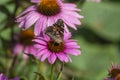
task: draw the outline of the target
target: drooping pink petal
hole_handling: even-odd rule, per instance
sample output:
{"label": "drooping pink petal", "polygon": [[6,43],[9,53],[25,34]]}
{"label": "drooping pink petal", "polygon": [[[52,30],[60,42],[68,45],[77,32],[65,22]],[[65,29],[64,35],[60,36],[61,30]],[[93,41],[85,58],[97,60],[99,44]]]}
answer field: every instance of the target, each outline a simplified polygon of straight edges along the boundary
{"label": "drooping pink petal", "polygon": [[65,43],[66,48],[70,48],[68,49],[72,48],[74,49],[77,48],[75,49],[80,48],[79,44],[78,46],[76,42],[68,42],[70,43]]}
{"label": "drooping pink petal", "polygon": [[20,44],[16,44],[13,49],[13,52],[16,54],[21,54],[23,50],[24,46]]}
{"label": "drooping pink petal", "polygon": [[61,15],[61,19],[68,25],[72,28],[76,30],[77,29],[75,25],[76,24],[74,24],[70,22],[68,17],[66,17],[63,15]]}
{"label": "drooping pink petal", "polygon": [[29,53],[29,49],[30,50],[29,46],[26,46],[24,50],[25,53]]}
{"label": "drooping pink petal", "polygon": [[64,60],[64,56],[63,58],[62,53],[57,53],[56,56],[57,56],[59,60],[63,62]]}
{"label": "drooping pink petal", "polygon": [[77,49],[65,49],[64,51],[65,53],[77,56],[81,54],[81,51]]}
{"label": "drooping pink petal", "polygon": [[46,51],[41,58],[41,61],[43,61],[51,55],[52,54],[48,51]]}
{"label": "drooping pink petal", "polygon": [[49,17],[51,18],[48,18],[47,22],[47,26],[52,26],[55,22],[53,17]]}
{"label": "drooping pink petal", "polygon": [[72,59],[67,55],[68,58],[71,63],[72,61]]}
{"label": "drooping pink petal", "polygon": [[65,29],[64,33],[69,33],[70,32],[66,24],[64,24],[64,31]]}
{"label": "drooping pink petal", "polygon": [[48,42],[49,40],[50,42],[50,37],[48,35],[44,34],[43,33],[44,40]]}
{"label": "drooping pink petal", "polygon": [[28,8],[15,18],[20,18],[18,17],[22,16],[31,11],[36,10],[37,7],[35,6],[31,6]]}
{"label": "drooping pink petal", "polygon": [[67,43],[76,42],[78,41],[76,40],[70,39],[68,39],[64,41]]}
{"label": "drooping pink petal", "polygon": [[43,23],[41,21],[42,18],[40,17],[36,23],[35,25],[34,32],[36,36],[40,33],[41,33],[42,30],[40,29],[44,26],[42,26]]}
{"label": "drooping pink petal", "polygon": [[39,39],[45,41],[46,41],[43,36],[38,35],[40,36],[35,36],[34,40],[35,39]]}
{"label": "drooping pink petal", "polygon": [[42,48],[46,48],[46,46],[45,45],[41,45],[38,43],[39,44],[35,44],[34,47],[37,49]]}
{"label": "drooping pink petal", "polygon": [[58,15],[51,17],[53,20],[53,25],[56,21],[57,22],[58,19],[61,19],[61,15],[60,14],[56,14]]}
{"label": "drooping pink petal", "polygon": [[71,17],[69,20],[70,22],[74,24],[81,25],[81,22],[78,20],[80,19],[78,19],[73,16],[69,15],[64,15],[67,17],[65,18],[70,17]]}
{"label": "drooping pink petal", "polygon": [[[42,32],[44,32],[45,28],[46,30],[47,25],[46,24],[48,19],[45,15],[43,18]],[[39,32],[39,34],[40,34],[40,33]]]}
{"label": "drooping pink petal", "polygon": [[67,56],[62,52],[56,54],[59,60],[63,62],[68,62],[69,60]]}
{"label": "drooping pink petal", "polygon": [[24,27],[25,23],[25,21],[24,21],[20,22],[21,23],[17,26],[20,28]]}
{"label": "drooping pink petal", "polygon": [[81,47],[77,45],[65,45],[67,49],[76,49]]}
{"label": "drooping pink petal", "polygon": [[36,47],[35,49],[33,45],[29,45],[31,46],[25,46],[24,51],[24,53],[29,54],[33,54],[33,56],[36,52]]}
{"label": "drooping pink petal", "polygon": [[53,53],[48,57],[48,61],[52,64],[54,63],[57,57],[56,57],[55,53]]}
{"label": "drooping pink petal", "polygon": [[69,60],[68,56],[64,53],[62,55],[64,58],[64,62],[66,62],[66,64]]}
{"label": "drooping pink petal", "polygon": [[23,19],[25,19],[27,15],[21,17],[17,19],[16,18],[16,22],[20,23],[21,22],[25,20]]}
{"label": "drooping pink petal", "polygon": [[63,14],[69,15],[74,17],[82,19],[83,18],[85,18],[77,13],[78,12],[72,11],[63,11],[64,13]]}
{"label": "drooping pink petal", "polygon": [[[78,44],[74,41],[68,40],[70,41],[67,40],[65,44],[66,45],[76,45]],[[67,41],[68,41],[68,42],[67,43]]]}
{"label": "drooping pink petal", "polygon": [[[79,20],[80,19],[78,19],[74,16],[72,15],[64,14],[64,19],[69,19],[69,22],[71,22],[71,24],[75,24],[80,25],[81,24]],[[71,17],[71,18],[70,19],[70,17]]]}
{"label": "drooping pink petal", "polygon": [[43,55],[45,54],[49,51],[48,50],[44,48],[43,50],[43,48],[38,50],[37,49],[36,53],[39,58],[42,54]]}
{"label": "drooping pink petal", "polygon": [[75,11],[79,11],[81,10],[77,8],[72,6],[68,6],[63,4],[63,6],[62,4],[63,9],[68,10]]}
{"label": "drooping pink petal", "polygon": [[32,41],[36,42],[37,43],[45,46],[46,45],[48,44],[44,41],[39,39],[33,39]]}
{"label": "drooping pink petal", "polygon": [[70,59],[69,55],[66,54],[68,53],[63,53],[65,54],[65,58],[66,56],[68,60],[67,63],[68,61],[72,62],[71,57]]}
{"label": "drooping pink petal", "polygon": [[64,34],[64,40],[66,41],[67,40],[72,36],[70,32],[68,32]]}
{"label": "drooping pink petal", "polygon": [[34,32],[36,36],[40,34],[41,34],[41,33],[44,27],[45,29],[46,27],[46,23],[45,25],[47,18],[41,15],[41,16],[35,25],[35,27]]}
{"label": "drooping pink petal", "polygon": [[37,13],[33,11],[29,13],[25,20],[26,21],[25,26],[25,31],[27,29],[35,23],[40,17],[41,16]]}
{"label": "drooping pink petal", "polygon": [[29,52],[34,55],[36,53],[36,49],[32,44],[30,47],[30,51]]}
{"label": "drooping pink petal", "polygon": [[77,7],[77,5],[70,3],[66,3],[63,5],[73,7]]}
{"label": "drooping pink petal", "polygon": [[24,60],[28,60],[29,56],[25,53],[24,55],[23,53],[23,56]]}
{"label": "drooping pink petal", "polygon": [[[75,24],[75,25],[81,25],[81,23],[79,19],[75,17],[74,15],[71,14],[64,14],[65,17],[63,18],[68,19],[69,18],[69,20],[71,22],[71,24]],[[69,17],[70,17],[70,18]]]}

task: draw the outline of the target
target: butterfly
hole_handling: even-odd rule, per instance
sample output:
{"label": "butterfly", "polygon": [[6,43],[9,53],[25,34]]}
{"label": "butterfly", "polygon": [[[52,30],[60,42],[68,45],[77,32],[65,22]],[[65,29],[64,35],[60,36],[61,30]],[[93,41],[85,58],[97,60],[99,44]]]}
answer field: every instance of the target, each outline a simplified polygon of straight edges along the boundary
{"label": "butterfly", "polygon": [[54,42],[59,43],[63,42],[64,32],[64,23],[62,19],[58,19],[52,26],[48,26],[45,31],[45,35],[46,33]]}

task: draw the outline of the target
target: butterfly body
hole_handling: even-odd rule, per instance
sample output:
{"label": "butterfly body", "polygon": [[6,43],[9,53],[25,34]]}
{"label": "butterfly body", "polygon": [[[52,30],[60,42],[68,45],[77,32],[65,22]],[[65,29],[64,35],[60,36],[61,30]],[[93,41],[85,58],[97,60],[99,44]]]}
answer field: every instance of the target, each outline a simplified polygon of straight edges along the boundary
{"label": "butterfly body", "polygon": [[64,32],[64,24],[62,19],[58,19],[56,23],[55,23],[51,26],[47,27],[47,30],[46,28],[45,32],[54,42],[59,43],[63,42]]}

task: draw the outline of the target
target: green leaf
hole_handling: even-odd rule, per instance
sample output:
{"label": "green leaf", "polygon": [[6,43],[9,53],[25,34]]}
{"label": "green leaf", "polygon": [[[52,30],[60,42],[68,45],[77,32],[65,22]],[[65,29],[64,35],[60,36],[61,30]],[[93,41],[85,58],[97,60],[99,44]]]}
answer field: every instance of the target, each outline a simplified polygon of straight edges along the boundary
{"label": "green leaf", "polygon": [[39,80],[47,80],[45,78],[41,73],[35,72],[36,75],[39,75]]}
{"label": "green leaf", "polygon": [[5,39],[6,40],[10,40],[11,38],[11,36],[10,31],[11,33],[10,29],[7,29],[5,30],[0,33],[1,37]]}
{"label": "green leaf", "polygon": [[[103,80],[103,77],[104,79],[106,74],[107,76],[107,71],[111,63],[116,63],[118,62],[119,64],[120,60],[119,55],[119,51],[117,50],[119,50],[118,46],[113,44],[109,44],[103,45],[90,43],[85,40],[85,39],[81,37],[77,37],[76,39],[77,39],[79,44],[81,47],[82,54],[79,56],[71,56],[73,61],[73,62],[68,65],[75,69],[78,69],[76,70],[82,73],[80,74],[76,74],[81,76],[78,77],[83,78],[82,80]],[[73,75],[75,75],[74,73]]]}
{"label": "green leaf", "polygon": [[85,3],[83,6],[82,11],[82,15],[84,15],[83,23],[84,25],[88,25],[89,27],[87,28],[89,28],[95,32],[97,32],[95,33],[107,40],[114,41],[119,41],[120,39],[120,18],[119,20],[120,16],[120,3],[97,3],[99,4],[95,3],[92,3],[88,2],[90,3]]}

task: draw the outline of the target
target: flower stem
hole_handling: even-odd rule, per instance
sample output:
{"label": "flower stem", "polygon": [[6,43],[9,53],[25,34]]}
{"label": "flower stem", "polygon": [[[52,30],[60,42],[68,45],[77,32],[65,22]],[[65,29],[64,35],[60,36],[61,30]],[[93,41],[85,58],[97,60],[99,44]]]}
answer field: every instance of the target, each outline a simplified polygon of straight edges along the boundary
{"label": "flower stem", "polygon": [[[41,73],[42,63],[43,62],[38,61],[38,72],[37,73]],[[41,79],[39,78],[41,77],[37,74],[36,79],[37,80]]]}
{"label": "flower stem", "polygon": [[54,80],[54,74],[55,64],[56,63],[52,64],[51,71],[50,80]]}
{"label": "flower stem", "polygon": [[62,74],[62,73],[64,66],[64,61],[61,66],[60,72],[59,72],[56,80],[59,80]]}
{"label": "flower stem", "polygon": [[[18,59],[17,55],[15,55],[12,61],[8,70],[9,70],[9,75],[12,77],[14,77],[15,73],[14,75],[14,70],[16,65],[17,57]],[[7,70],[7,72],[8,72],[8,71]]]}

